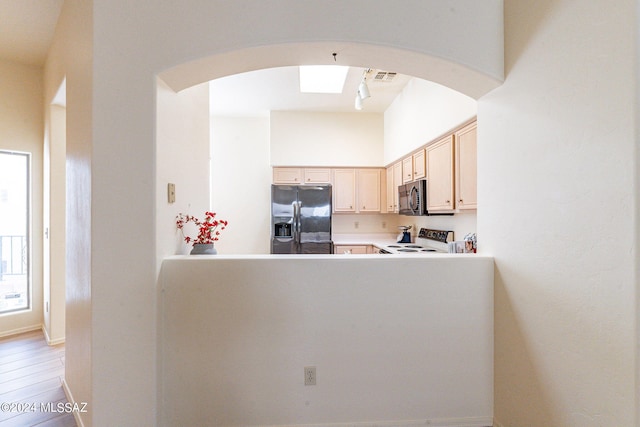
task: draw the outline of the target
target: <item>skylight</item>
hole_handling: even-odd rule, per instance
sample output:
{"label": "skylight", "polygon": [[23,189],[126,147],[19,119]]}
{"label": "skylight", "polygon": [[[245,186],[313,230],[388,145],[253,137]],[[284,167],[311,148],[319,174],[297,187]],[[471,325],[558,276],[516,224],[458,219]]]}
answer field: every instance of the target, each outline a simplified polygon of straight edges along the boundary
{"label": "skylight", "polygon": [[330,93],[337,94],[342,93],[349,66],[325,65],[320,65],[316,66],[299,66],[300,84],[300,91],[303,93]]}

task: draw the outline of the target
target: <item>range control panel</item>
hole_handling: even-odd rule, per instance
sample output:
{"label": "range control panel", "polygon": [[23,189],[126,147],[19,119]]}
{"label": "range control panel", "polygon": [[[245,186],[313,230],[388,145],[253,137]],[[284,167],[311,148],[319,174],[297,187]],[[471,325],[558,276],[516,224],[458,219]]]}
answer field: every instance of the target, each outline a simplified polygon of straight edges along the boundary
{"label": "range control panel", "polygon": [[442,230],[438,230],[422,228],[421,227],[418,237],[432,240],[444,243],[448,242],[453,241],[453,231]]}

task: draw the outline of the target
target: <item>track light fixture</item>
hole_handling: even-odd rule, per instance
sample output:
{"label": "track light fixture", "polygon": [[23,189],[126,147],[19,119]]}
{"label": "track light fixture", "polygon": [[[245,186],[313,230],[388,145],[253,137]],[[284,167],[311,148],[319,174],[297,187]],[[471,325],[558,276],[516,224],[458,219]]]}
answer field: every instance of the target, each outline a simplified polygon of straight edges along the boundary
{"label": "track light fixture", "polygon": [[356,95],[355,102],[355,108],[358,110],[362,110],[363,105],[363,101],[371,96],[366,80],[367,73],[371,71],[370,69],[366,69],[363,73],[362,78],[359,84]]}

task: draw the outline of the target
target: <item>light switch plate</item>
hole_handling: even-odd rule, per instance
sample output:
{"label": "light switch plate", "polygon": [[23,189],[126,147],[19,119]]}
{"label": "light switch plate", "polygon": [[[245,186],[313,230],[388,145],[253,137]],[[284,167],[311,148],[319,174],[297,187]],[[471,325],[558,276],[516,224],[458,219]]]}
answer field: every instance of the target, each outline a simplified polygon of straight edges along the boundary
{"label": "light switch plate", "polygon": [[176,198],[175,191],[175,184],[171,183],[169,183],[168,186],[168,203],[173,204],[171,203],[175,203]]}

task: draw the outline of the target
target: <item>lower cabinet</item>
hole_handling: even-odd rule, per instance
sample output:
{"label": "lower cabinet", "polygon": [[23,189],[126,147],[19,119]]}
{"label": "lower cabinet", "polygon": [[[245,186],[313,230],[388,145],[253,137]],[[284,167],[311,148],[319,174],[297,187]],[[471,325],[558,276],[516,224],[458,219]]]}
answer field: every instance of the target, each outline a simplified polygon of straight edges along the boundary
{"label": "lower cabinet", "polygon": [[374,253],[374,247],[371,245],[334,245],[334,254],[370,254]]}

